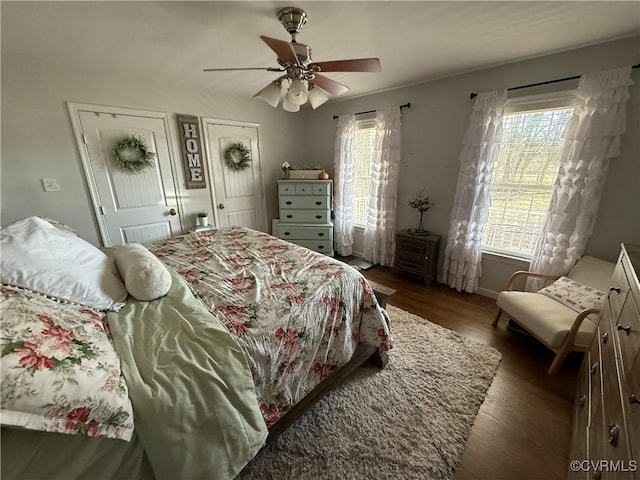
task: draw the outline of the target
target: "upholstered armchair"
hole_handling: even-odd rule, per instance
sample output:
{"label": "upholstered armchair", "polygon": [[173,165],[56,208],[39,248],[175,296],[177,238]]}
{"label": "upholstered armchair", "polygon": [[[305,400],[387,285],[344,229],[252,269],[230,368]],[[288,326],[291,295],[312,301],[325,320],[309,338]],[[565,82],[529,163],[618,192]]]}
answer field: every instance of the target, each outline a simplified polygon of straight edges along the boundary
{"label": "upholstered armchair", "polygon": [[[518,325],[557,354],[548,371],[549,374],[555,374],[570,351],[587,351],[594,335],[602,301],[606,298],[615,264],[590,256],[583,256],[565,277],[547,275],[524,271],[516,271],[510,279],[505,290],[500,293],[497,299],[498,310],[492,325],[496,327],[503,313],[511,317]],[[523,276],[546,280],[549,285],[537,292],[526,292],[514,290],[514,283]]]}

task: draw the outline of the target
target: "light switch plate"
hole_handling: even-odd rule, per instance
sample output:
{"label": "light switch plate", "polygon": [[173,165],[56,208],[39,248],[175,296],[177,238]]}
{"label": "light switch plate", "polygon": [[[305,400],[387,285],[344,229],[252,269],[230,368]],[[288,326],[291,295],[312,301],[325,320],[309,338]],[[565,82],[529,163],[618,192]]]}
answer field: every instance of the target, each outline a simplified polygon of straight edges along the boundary
{"label": "light switch plate", "polygon": [[43,178],[42,181],[44,189],[47,192],[59,191],[60,187],[58,182],[56,178]]}

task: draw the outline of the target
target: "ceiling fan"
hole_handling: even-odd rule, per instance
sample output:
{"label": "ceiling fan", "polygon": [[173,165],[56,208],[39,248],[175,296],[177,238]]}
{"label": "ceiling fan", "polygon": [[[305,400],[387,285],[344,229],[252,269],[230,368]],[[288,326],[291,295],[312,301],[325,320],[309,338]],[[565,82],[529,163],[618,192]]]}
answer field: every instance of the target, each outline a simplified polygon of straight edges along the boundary
{"label": "ceiling fan", "polygon": [[277,106],[283,93],[284,97],[282,105],[285,110],[295,113],[308,100],[314,110],[329,99],[328,94],[336,96],[346,93],[349,88],[319,73],[322,72],[381,72],[380,60],[376,58],[367,58],[314,62],[311,57],[311,48],[307,45],[297,42],[296,37],[306,23],[309,15],[303,10],[293,7],[279,9],[277,16],[280,22],[291,36],[291,43],[274,38],[265,36],[260,37],[276,54],[279,67],[217,68],[206,68],[205,72],[240,70],[264,70],[272,72],[285,72],[282,76],[270,83],[254,96],[260,97],[273,107]]}

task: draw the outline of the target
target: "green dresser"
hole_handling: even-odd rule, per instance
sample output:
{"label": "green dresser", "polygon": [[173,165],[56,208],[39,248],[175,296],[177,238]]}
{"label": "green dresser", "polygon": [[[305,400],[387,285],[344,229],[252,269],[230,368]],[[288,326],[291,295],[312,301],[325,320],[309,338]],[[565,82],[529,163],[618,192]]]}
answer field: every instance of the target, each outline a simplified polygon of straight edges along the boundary
{"label": "green dresser", "polygon": [[277,237],[321,253],[333,256],[333,225],[331,219],[331,212],[332,180],[278,180],[279,214],[280,218],[274,233]]}

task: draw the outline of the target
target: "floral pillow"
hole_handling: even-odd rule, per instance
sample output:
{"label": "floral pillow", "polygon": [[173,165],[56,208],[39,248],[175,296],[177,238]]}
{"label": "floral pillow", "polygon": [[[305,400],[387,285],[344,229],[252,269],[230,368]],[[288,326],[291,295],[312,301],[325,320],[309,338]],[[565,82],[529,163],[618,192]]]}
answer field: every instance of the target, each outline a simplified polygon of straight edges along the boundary
{"label": "floral pillow", "polygon": [[561,303],[577,312],[590,308],[600,308],[605,297],[606,293],[589,286],[582,284],[564,276],[562,276],[552,284],[538,291],[538,293],[545,295]]}
{"label": "floral pillow", "polygon": [[1,375],[0,424],[37,430],[130,440],[133,432],[133,414],[126,384],[120,369],[120,361],[115,351],[102,313],[90,308],[72,304],[62,304],[30,291],[3,285],[0,298]]}

